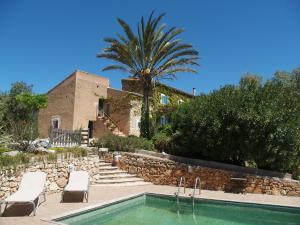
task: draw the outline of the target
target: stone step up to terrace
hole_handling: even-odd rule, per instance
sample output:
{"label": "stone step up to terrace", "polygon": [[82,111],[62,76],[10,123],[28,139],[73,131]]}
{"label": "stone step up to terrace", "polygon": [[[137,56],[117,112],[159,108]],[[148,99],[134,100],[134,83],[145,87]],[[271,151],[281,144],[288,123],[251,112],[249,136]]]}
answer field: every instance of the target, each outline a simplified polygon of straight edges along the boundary
{"label": "stone step up to terrace", "polygon": [[144,182],[144,180],[140,178],[139,178],[134,174],[130,174],[125,171],[121,170],[117,167],[113,166],[112,167],[110,163],[106,163],[102,161],[100,161],[100,162],[97,174],[93,176],[93,185],[108,186],[129,186],[144,185],[149,184],[151,183]]}
{"label": "stone step up to terrace", "polygon": [[109,175],[127,174],[125,171],[117,169],[113,170],[101,171],[98,173],[102,176]]}
{"label": "stone step up to terrace", "polygon": [[118,167],[112,166],[101,166],[99,169],[99,171],[100,173],[105,171],[109,171],[118,170]]}
{"label": "stone step up to terrace", "polygon": [[101,162],[99,162],[100,169],[108,167],[111,167],[111,163]]}
{"label": "stone step up to terrace", "polygon": [[136,175],[132,174],[122,173],[118,174],[108,175],[103,175],[101,174],[98,179],[99,180],[106,180],[110,179],[111,180],[115,180],[123,178],[136,178]]}
{"label": "stone step up to terrace", "polygon": [[111,119],[111,118],[106,115],[102,115],[104,116],[98,116],[98,119],[102,121],[105,126],[115,135],[125,137],[126,135],[121,131],[116,122]]}

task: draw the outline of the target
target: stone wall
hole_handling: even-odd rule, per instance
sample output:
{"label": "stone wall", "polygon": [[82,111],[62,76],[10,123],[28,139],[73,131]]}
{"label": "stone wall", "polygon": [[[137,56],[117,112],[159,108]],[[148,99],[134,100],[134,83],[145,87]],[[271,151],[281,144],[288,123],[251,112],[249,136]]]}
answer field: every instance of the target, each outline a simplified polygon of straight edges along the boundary
{"label": "stone wall", "polygon": [[52,89],[47,93],[48,103],[47,107],[39,110],[38,117],[38,125],[39,137],[44,138],[49,137],[49,132],[51,125],[51,119],[56,118],[60,120],[60,129],[73,129],[73,123],[74,107],[75,97],[74,99],[75,92],[76,80],[75,73],[72,74]]}
{"label": "stone wall", "polygon": [[49,136],[49,132],[51,125],[51,119],[56,118],[60,119],[60,128],[63,129],[74,130],[82,128],[84,129],[88,128],[88,121],[96,121],[97,117],[97,112],[99,98],[107,98],[107,89],[109,85],[109,79],[100,76],[77,70],[53,88],[47,92],[48,106],[40,110],[38,114],[38,123],[39,137],[45,138]]}
{"label": "stone wall", "polygon": [[0,169],[0,200],[5,198],[13,193],[17,190],[22,177],[25,172],[34,171],[42,171],[47,173],[46,191],[52,193],[56,192],[61,191],[67,182],[68,174],[68,165],[73,164],[77,170],[85,170],[89,172],[90,176],[90,180],[91,184],[93,184],[98,175],[99,167],[99,156],[88,156],[90,157],[75,158],[54,162],[41,162],[33,163],[27,166],[20,166],[14,169]]}
{"label": "stone wall", "polygon": [[96,121],[98,114],[98,106],[99,98],[107,98],[107,89],[109,86],[109,79],[105,78],[98,75],[94,75],[89,73],[80,71],[76,71],[76,79],[75,96],[74,111],[73,130],[82,128],[87,129],[89,121]]}
{"label": "stone wall", "polygon": [[[177,186],[181,176],[185,176],[187,185],[189,187],[194,187],[194,184],[196,177],[200,177],[201,181],[201,189],[216,190],[232,192],[241,192],[263,194],[279,195],[296,196],[300,196],[300,181],[264,176],[257,176],[252,174],[242,173],[238,171],[231,171],[212,168],[176,162],[168,159],[141,154],[131,153],[123,153],[119,165],[120,168],[129,172],[130,173],[135,173],[146,181],[156,184]],[[242,178],[246,181],[235,181],[230,179],[234,177]],[[105,157],[107,162],[112,160],[110,152]]]}

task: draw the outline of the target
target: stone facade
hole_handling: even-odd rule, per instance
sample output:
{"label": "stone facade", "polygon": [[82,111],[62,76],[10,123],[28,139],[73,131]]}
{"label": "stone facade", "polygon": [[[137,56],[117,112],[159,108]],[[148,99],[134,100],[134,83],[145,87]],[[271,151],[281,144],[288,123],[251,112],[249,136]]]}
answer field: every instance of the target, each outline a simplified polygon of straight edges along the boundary
{"label": "stone facade", "polygon": [[[47,93],[48,101],[48,106],[40,110],[38,116],[38,128],[40,138],[45,138],[49,136],[49,132],[51,128],[53,120],[58,121],[58,128],[67,130],[90,129],[90,137],[95,138],[99,138],[108,133],[115,133],[115,130],[106,125],[102,117],[106,117],[106,122],[115,124],[118,129],[117,134],[123,133],[121,136],[135,135],[140,136],[139,126],[141,119],[142,95],[142,88],[137,79],[122,79],[122,90],[117,90],[110,87],[109,82],[107,78],[77,70],[53,88]],[[165,112],[173,109],[178,106],[180,100],[186,100],[192,97],[192,95],[172,87],[163,84],[157,83],[153,89],[152,97],[153,103],[150,108],[152,115],[152,119],[155,119],[156,112],[161,111]],[[164,105],[159,103],[162,90],[166,94],[167,94],[170,100],[169,104]],[[124,99],[125,106],[127,102],[127,107],[115,110],[116,103]],[[105,116],[102,111],[106,114]]]}
{"label": "stone facade", "polygon": [[27,167],[20,166],[14,169],[0,169],[0,200],[5,198],[13,193],[17,190],[23,175],[25,172],[34,171],[42,171],[47,173],[46,190],[48,193],[52,193],[61,191],[67,183],[68,173],[68,165],[73,164],[77,170],[84,170],[89,172],[90,178],[90,183],[93,184],[98,175],[99,167],[99,156],[88,156],[90,157],[74,158],[63,160],[59,160],[56,162],[47,162],[45,163],[41,162],[33,163]]}
{"label": "stone facade", "polygon": [[[47,93],[48,101],[48,106],[45,108],[40,110],[38,116],[38,125],[39,135],[41,138],[45,138],[49,136],[49,132],[51,128],[51,121],[55,119],[59,120],[59,128],[69,130],[86,129],[90,129],[92,138],[99,138],[110,133],[114,133],[104,122],[99,116],[99,100],[104,100],[104,111],[112,120],[112,121],[125,136],[130,135],[139,135],[139,129],[138,125],[140,121],[141,94],[129,92],[125,90],[117,90],[109,87],[109,79],[77,70],[53,88]],[[116,106],[107,100],[111,99],[116,102],[124,99],[128,103],[127,107],[116,110],[113,108]],[[127,98],[128,95],[136,97],[134,98]]]}
{"label": "stone facade", "polygon": [[98,102],[99,98],[107,98],[107,89],[109,85],[109,80],[105,78],[77,70],[47,93],[48,101],[48,106],[45,108],[40,110],[38,116],[38,124],[39,136],[43,138],[48,137],[51,126],[51,120],[54,118],[60,119],[59,128],[64,129],[74,130],[82,128],[87,130],[89,121],[96,121],[98,111]]}
{"label": "stone facade", "polygon": [[135,100],[131,100],[130,105],[131,103],[130,113],[130,117],[129,115],[130,120],[129,121],[129,125],[130,135],[140,136],[140,131],[141,113],[141,108],[142,102],[140,98],[140,100],[136,99]]}
{"label": "stone facade", "polygon": [[99,98],[107,98],[107,90],[109,86],[109,79],[96,75],[92,75],[88,73],[77,71],[76,74],[76,79],[75,100],[74,111],[73,126],[73,130],[82,128],[87,129],[89,121],[96,121],[98,116],[98,108]]}
{"label": "stone facade", "polygon": [[[188,101],[195,96],[191,94],[183,91],[167,85],[157,82],[153,86],[153,87],[150,93],[151,101],[150,109],[152,120],[157,122],[161,124],[161,117],[165,117],[165,120],[168,121],[170,120],[170,113],[174,111],[178,106],[178,105]],[[142,95],[143,93],[143,89],[141,84],[139,80],[135,78],[127,78],[122,80],[122,90],[125,91],[138,93]],[[162,104],[162,95],[168,98],[168,104]]]}
{"label": "stone facade", "polygon": [[60,129],[73,129],[73,114],[74,116],[75,91],[76,79],[73,73],[57,86],[51,90],[47,94],[48,100],[48,104],[47,108],[41,109],[38,115],[38,124],[39,136],[45,138],[43,137],[48,137],[49,132],[51,125],[51,119],[56,118],[60,119]]}
{"label": "stone facade", "polygon": [[[186,164],[173,161],[168,159],[133,153],[122,153],[119,165],[121,169],[128,171],[130,173],[135,173],[146,181],[161,185],[168,185],[177,186],[180,178],[182,176],[186,177],[186,181],[187,187],[193,188],[196,177],[200,177],[201,181],[201,189],[214,190],[233,192],[239,192],[263,194],[278,195],[296,196],[300,197],[300,181],[264,176],[258,176],[250,174],[242,174],[237,171],[230,171],[206,167],[200,166],[193,166]],[[233,181],[231,178],[239,176],[240,178],[241,174],[245,181]],[[111,154],[109,152],[105,157],[107,162],[112,160]]]}

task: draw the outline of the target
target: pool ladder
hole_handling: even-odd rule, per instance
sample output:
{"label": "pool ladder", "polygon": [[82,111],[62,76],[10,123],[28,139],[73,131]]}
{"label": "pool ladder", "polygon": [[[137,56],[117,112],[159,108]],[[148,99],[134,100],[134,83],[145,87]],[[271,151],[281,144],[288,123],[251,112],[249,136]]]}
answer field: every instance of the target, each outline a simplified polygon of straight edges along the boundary
{"label": "pool ladder", "polygon": [[[197,189],[198,191],[199,196],[201,193],[201,181],[200,177],[196,177],[194,185],[193,193],[190,195],[193,202],[193,206],[194,205],[194,201]],[[186,191],[186,180],[184,176],[183,175],[180,179],[180,180],[177,191],[175,194],[177,198],[177,202],[179,201],[180,193],[181,193],[180,191],[183,186],[184,190],[183,192],[185,195]]]}
{"label": "pool ladder", "polygon": [[186,190],[186,180],[184,176],[183,175],[180,179],[180,182],[179,183],[177,192],[175,194],[177,198],[177,204],[179,201],[180,190],[182,186],[183,184],[184,186],[183,185],[184,191],[185,194]]}
{"label": "pool ladder", "polygon": [[195,180],[195,182],[192,197],[191,195],[193,208],[194,211],[195,200],[195,196],[197,188],[197,184],[198,185],[199,193],[200,196],[201,192],[201,181],[200,177],[197,177]]}

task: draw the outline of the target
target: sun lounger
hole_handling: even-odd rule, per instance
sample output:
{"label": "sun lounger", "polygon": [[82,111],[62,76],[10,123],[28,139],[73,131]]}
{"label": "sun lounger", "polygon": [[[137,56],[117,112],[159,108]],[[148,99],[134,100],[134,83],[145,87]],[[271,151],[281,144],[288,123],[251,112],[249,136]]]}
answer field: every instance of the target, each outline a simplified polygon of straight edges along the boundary
{"label": "sun lounger", "polygon": [[37,214],[36,213],[37,208],[41,202],[40,201],[40,197],[42,194],[44,198],[44,202],[46,200],[45,193],[45,184],[47,175],[43,172],[28,172],[24,174],[17,192],[16,192],[2,201],[0,201],[0,215],[1,213],[1,208],[2,204],[5,204],[4,212],[5,211],[8,205],[11,204],[32,204],[33,208],[33,215]]}
{"label": "sun lounger", "polygon": [[88,201],[89,182],[89,176],[88,172],[84,171],[72,171],[70,174],[69,181],[62,193],[62,201],[64,200],[64,196],[65,192],[82,192],[84,193],[84,197],[86,200],[87,203]]}

